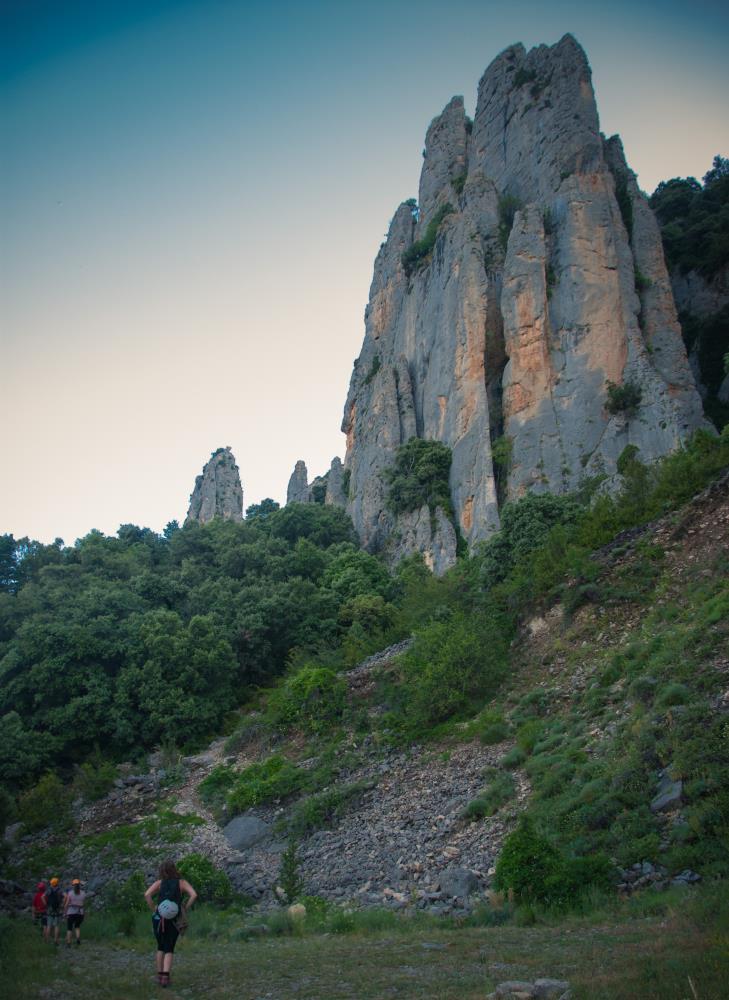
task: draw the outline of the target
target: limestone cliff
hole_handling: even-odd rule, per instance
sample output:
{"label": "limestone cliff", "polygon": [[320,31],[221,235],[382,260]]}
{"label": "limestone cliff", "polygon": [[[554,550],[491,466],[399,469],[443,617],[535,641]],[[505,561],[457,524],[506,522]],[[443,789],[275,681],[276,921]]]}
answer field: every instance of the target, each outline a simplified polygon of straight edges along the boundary
{"label": "limestone cliff", "polygon": [[[348,510],[365,547],[398,556],[423,548],[440,571],[455,559],[455,539],[424,539],[425,527],[442,532],[442,517],[423,518],[418,510],[396,519],[387,509],[383,470],[392,464],[395,450],[413,435],[445,442],[452,450],[450,489],[457,528],[470,546],[499,528],[499,503],[530,490],[560,492],[575,488],[584,474],[615,473],[617,459],[628,443],[637,446],[644,462],[663,456],[705,420],[684,349],[656,221],[627,164],[618,138],[601,136],[587,58],[569,34],[553,47],[512,46],[494,60],[480,81],[474,122],[466,117],[461,97],[454,98],[427,131],[418,202],[399,205],[377,257],[365,319],[365,339],[353,373],[342,426],[347,438]],[[498,440],[496,467],[491,447]]]}
{"label": "limestone cliff", "polygon": [[196,477],[195,485],[190,500],[186,523],[196,521],[203,524],[217,517],[232,520],[243,520],[243,494],[238,467],[229,447],[217,449],[205,465],[202,474]]}

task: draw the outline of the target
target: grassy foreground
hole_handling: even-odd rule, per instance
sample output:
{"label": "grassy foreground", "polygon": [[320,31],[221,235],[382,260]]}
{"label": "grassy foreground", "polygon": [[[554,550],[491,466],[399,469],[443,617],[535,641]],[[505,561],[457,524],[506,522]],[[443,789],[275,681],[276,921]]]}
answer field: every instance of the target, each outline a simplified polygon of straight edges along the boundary
{"label": "grassy foreground", "polygon": [[[729,905],[721,889],[649,894],[589,916],[533,926],[457,927],[447,924],[425,927],[405,918],[389,929],[336,935],[300,933],[282,937],[248,938],[240,918],[213,919],[209,914],[195,914],[190,935],[179,945],[169,998],[244,998],[248,1000],[287,1000],[291,998],[351,998],[375,1000],[392,997],[480,1000],[499,981],[549,976],[570,980],[576,1000],[718,1000],[725,996],[729,975]],[[147,919],[139,920],[131,937],[111,935],[111,922],[99,916],[88,918],[83,947],[57,951],[40,940],[27,920],[4,920],[0,929],[1,977],[16,998],[147,1000],[160,994],[153,975],[152,937],[144,935]]]}

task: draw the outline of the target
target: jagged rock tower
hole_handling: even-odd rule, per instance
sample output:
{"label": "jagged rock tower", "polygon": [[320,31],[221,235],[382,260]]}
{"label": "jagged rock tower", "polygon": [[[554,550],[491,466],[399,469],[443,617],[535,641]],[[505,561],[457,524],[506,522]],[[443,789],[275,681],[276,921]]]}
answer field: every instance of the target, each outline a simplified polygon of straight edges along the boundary
{"label": "jagged rock tower", "polygon": [[190,504],[185,524],[195,521],[203,524],[217,517],[239,521],[243,519],[243,494],[238,467],[236,463],[230,447],[217,449],[205,465],[202,474],[196,477],[194,488],[190,498]]}
{"label": "jagged rock tower", "polygon": [[[492,62],[480,81],[474,122],[465,116],[462,98],[454,98],[428,128],[418,201],[400,204],[376,259],[362,350],[355,367],[345,408],[347,506],[364,546],[395,559],[418,549],[438,573],[455,560],[456,534],[444,511],[419,510],[396,518],[386,509],[383,475],[399,446],[413,436],[442,441],[452,448],[450,487],[457,528],[470,546],[499,528],[499,503],[530,490],[560,492],[574,489],[583,475],[615,473],[617,459],[628,443],[637,446],[644,461],[653,460],[676,448],[705,419],[680,334],[657,223],[625,160],[619,138],[601,136],[588,61],[575,39],[568,35],[553,47],[512,45]],[[628,392],[609,397],[609,383]]]}

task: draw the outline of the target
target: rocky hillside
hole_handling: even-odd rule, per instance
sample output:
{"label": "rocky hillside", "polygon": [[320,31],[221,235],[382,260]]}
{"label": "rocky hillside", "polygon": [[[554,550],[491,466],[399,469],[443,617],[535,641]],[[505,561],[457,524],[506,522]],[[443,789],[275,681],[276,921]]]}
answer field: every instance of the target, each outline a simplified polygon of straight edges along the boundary
{"label": "rocky hillside", "polygon": [[[613,852],[616,885],[623,894],[645,885],[687,884],[712,874],[716,865],[708,823],[722,802],[711,798],[722,781],[721,754],[712,742],[729,716],[729,662],[727,658],[726,569],[729,552],[729,477],[725,474],[678,512],[626,533],[594,555],[595,572],[588,588],[568,584],[563,599],[543,605],[525,619],[511,650],[509,678],[497,697],[470,720],[449,725],[440,736],[418,745],[386,739],[389,683],[410,643],[404,642],[362,662],[344,676],[348,723],[334,743],[307,730],[272,728],[259,708],[244,714],[230,738],[216,740],[205,753],[179,760],[154,753],[144,774],[124,765],[112,791],[103,800],[75,811],[80,827],[71,839],[53,829],[20,840],[17,826],[7,832],[13,844],[9,867],[15,879],[29,885],[41,874],[82,875],[103,900],[105,887],[140,870],[149,878],[163,855],[200,853],[225,871],[234,887],[265,908],[275,904],[283,854],[290,837],[297,839],[301,878],[305,892],[348,905],[423,909],[435,914],[464,912],[488,892],[503,839],[526,810],[567,841]],[[620,834],[621,812],[633,825]]]}

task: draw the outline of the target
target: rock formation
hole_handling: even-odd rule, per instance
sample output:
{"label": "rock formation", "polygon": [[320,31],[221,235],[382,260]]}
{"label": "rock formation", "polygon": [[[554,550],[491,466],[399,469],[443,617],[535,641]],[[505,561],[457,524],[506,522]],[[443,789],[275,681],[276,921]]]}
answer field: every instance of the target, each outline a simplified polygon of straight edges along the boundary
{"label": "rock formation", "polygon": [[296,503],[304,503],[309,502],[309,496],[308,473],[307,466],[303,460],[298,460],[289,481],[287,489],[287,504]]}
{"label": "rock formation", "polygon": [[238,467],[229,447],[217,449],[205,465],[202,474],[196,477],[195,485],[192,493],[186,523],[195,521],[204,524],[216,517],[240,521],[243,517],[243,494]]}
{"label": "rock formation", "polygon": [[638,447],[642,460],[652,461],[673,449],[705,419],[683,345],[657,223],[625,160],[619,138],[605,139],[600,133],[589,65],[580,46],[569,34],[553,47],[511,46],[494,60],[480,81],[474,122],[466,117],[461,97],[454,98],[428,128],[418,201],[399,205],[376,259],[361,354],[355,365],[345,409],[347,506],[364,546],[394,559],[418,549],[440,572],[455,560],[455,529],[448,538],[443,510],[395,516],[387,510],[383,470],[391,466],[396,449],[413,435],[446,443],[452,450],[450,488],[457,529],[470,546],[499,528],[499,504],[531,490],[561,492],[574,489],[584,475],[615,474],[618,456],[629,443]]}
{"label": "rock formation", "polygon": [[330,469],[322,476],[318,476],[309,484],[307,466],[303,460],[298,460],[289,481],[287,489],[287,504],[296,503],[324,503],[342,507],[346,506],[346,497],[344,491],[344,470],[340,458],[336,457],[332,461]]}

